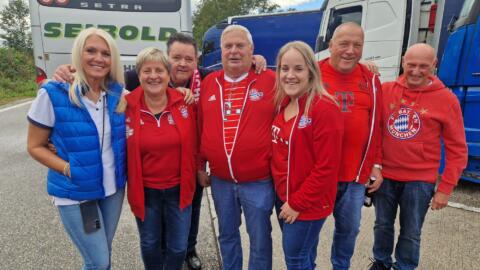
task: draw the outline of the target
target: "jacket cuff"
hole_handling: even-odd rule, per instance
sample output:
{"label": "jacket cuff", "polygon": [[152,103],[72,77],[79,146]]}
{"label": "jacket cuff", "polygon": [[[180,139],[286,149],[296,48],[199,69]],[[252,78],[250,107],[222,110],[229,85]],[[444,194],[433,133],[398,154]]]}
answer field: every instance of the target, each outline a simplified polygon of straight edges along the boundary
{"label": "jacket cuff", "polygon": [[442,180],[439,184],[437,188],[437,191],[440,191],[445,194],[450,195],[455,187],[456,186],[449,183],[447,183]]}
{"label": "jacket cuff", "polygon": [[288,200],[289,206],[294,210],[298,212],[301,212],[305,210],[305,209],[302,208],[297,202],[294,198],[290,198],[292,199]]}

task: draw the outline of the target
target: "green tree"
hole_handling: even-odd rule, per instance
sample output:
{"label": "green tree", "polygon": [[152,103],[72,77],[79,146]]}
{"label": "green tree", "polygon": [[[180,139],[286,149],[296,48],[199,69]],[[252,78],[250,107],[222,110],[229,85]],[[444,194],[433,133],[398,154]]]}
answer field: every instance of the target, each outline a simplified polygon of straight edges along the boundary
{"label": "green tree", "polygon": [[29,24],[28,19],[29,12],[28,5],[22,0],[11,0],[8,5],[3,8],[0,12],[0,29],[4,31],[0,34],[0,38],[3,38],[7,47],[13,48],[22,51],[30,51],[32,48],[32,42]]}
{"label": "green tree", "polygon": [[239,15],[244,15],[252,13],[265,13],[272,12],[278,9],[279,5],[271,3],[270,0],[201,0],[197,6],[197,10],[194,14],[193,21],[193,34],[200,47],[201,45],[204,33],[213,25],[230,16]]}

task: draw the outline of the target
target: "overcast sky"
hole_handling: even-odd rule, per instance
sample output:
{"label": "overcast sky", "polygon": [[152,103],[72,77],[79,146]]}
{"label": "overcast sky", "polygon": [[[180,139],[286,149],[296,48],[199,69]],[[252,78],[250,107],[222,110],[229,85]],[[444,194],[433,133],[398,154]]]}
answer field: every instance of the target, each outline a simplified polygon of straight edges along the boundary
{"label": "overcast sky", "polygon": [[[273,3],[277,3],[278,4],[283,8],[287,8],[294,7],[300,10],[308,9],[312,9],[319,8],[323,0],[272,0]],[[191,0],[192,2],[192,9],[194,9],[196,5],[200,0]],[[0,6],[2,6],[9,2],[7,1],[9,0],[0,0]]]}

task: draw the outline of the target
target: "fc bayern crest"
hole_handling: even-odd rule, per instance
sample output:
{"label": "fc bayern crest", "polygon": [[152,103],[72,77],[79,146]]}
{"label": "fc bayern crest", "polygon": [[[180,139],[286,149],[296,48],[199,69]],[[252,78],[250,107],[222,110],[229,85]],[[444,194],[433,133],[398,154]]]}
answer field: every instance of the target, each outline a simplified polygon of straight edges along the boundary
{"label": "fc bayern crest", "polygon": [[301,129],[306,127],[310,125],[311,125],[312,121],[312,119],[304,115],[302,115],[300,119],[298,124],[298,128]]}
{"label": "fc bayern crest", "polygon": [[388,119],[387,124],[387,128],[390,134],[395,138],[403,140],[410,139],[416,136],[420,130],[421,126],[420,116],[412,109],[408,107],[402,107],[397,110],[393,112]]}
{"label": "fc bayern crest", "polygon": [[256,89],[252,89],[249,94],[249,99],[252,101],[257,101],[261,99],[262,99],[262,98],[264,94],[264,93]]}
{"label": "fc bayern crest", "polygon": [[182,117],[186,119],[187,117],[188,119],[188,110],[186,106],[182,106],[181,105],[180,110]]}

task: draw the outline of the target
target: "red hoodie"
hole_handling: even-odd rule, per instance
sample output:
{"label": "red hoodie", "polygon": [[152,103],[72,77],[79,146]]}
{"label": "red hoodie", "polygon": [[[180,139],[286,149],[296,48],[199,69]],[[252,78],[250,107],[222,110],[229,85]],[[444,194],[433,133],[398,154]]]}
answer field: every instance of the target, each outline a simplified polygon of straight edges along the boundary
{"label": "red hoodie", "polygon": [[228,155],[225,147],[223,125],[223,97],[224,71],[222,70],[210,74],[202,81],[200,94],[199,111],[199,130],[201,138],[200,154],[202,159],[207,159],[212,174],[219,178],[237,182],[254,181],[270,177],[271,141],[271,127],[274,115],[274,104],[273,100],[275,79],[275,73],[269,70],[256,75],[251,69],[246,79],[248,83],[247,92],[244,99],[244,106],[240,117],[238,129],[230,155]]}
{"label": "red hoodie", "polygon": [[[180,185],[180,198],[179,207],[183,209],[191,204],[194,193],[196,181],[196,138],[196,122],[194,112],[192,106],[186,106],[180,93],[174,89],[168,88],[167,95],[172,105],[170,108],[172,116],[180,134],[181,148]],[[141,120],[140,115],[141,101],[144,97],[144,93],[143,88],[139,87],[126,96],[127,104],[126,114],[127,134],[127,163],[128,167],[127,196],[131,209],[135,216],[143,220],[145,213],[144,182],[142,175],[142,169],[140,147],[140,124]],[[161,164],[157,166],[169,166],[169,164]]]}
{"label": "red hoodie", "polygon": [[383,176],[398,181],[424,181],[434,183],[437,178],[441,155],[441,138],[443,138],[446,154],[446,162],[445,167],[438,190],[446,194],[451,193],[467,163],[467,149],[461,109],[457,97],[436,77],[431,77],[431,83],[424,87],[413,89],[407,88],[404,76],[400,76],[395,82],[387,82],[382,85],[383,93]]}
{"label": "red hoodie", "polygon": [[[288,147],[287,168],[282,168],[285,163],[280,161],[281,164],[272,164],[272,171],[277,195],[283,202],[288,201],[290,206],[300,213],[298,220],[315,220],[324,218],[332,213],[336,195],[338,178],[340,166],[343,135],[343,117],[338,106],[326,97],[321,98],[317,96],[312,101],[308,115],[304,113],[307,96],[303,95],[298,101],[299,105],[299,113],[294,119],[293,126],[287,143]],[[281,131],[276,126],[272,126],[274,155],[282,155],[284,151],[278,151],[281,146],[274,133]],[[284,109],[291,99],[287,96],[281,110],[275,120],[275,124],[284,117]],[[280,160],[284,158],[275,156],[272,160]],[[281,169],[276,171],[275,167]]]}

